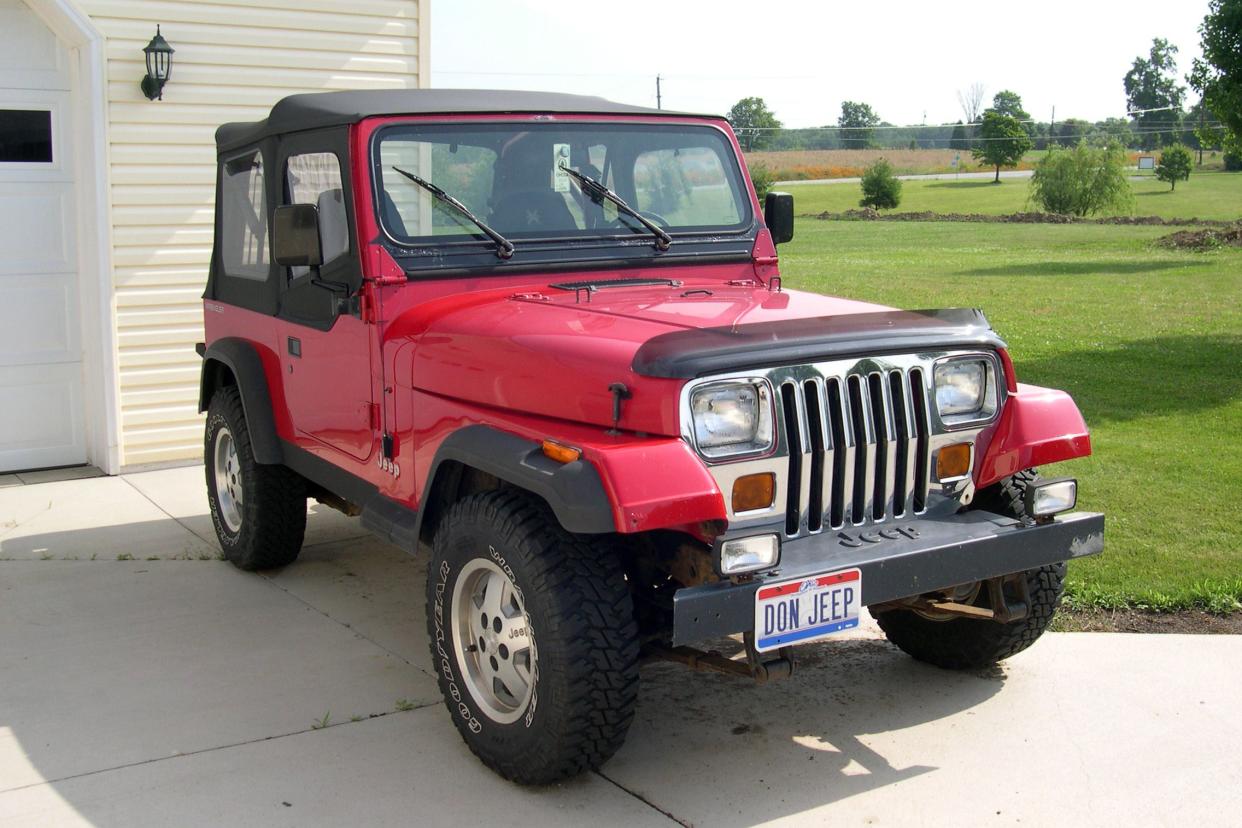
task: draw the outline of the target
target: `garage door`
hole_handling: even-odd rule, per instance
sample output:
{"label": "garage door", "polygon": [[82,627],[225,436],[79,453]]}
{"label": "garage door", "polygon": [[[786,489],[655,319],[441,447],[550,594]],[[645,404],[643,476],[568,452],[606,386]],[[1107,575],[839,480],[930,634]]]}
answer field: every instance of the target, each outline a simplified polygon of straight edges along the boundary
{"label": "garage door", "polygon": [[74,227],[73,176],[67,54],[55,37],[21,0],[0,0],[0,472],[86,462],[80,315]]}

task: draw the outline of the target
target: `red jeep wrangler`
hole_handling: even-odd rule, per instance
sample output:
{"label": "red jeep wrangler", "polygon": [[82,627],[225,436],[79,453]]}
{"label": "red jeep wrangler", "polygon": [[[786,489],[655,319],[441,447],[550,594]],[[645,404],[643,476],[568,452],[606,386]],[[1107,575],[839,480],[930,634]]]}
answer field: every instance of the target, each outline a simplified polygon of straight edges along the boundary
{"label": "red jeep wrangler", "polygon": [[[619,105],[597,98],[537,93],[429,90],[303,94],[277,102],[266,120],[219,128],[215,244],[206,291],[200,409],[206,411],[206,480],[213,521],[226,557],[244,570],[290,565],[302,546],[308,496],[344,511],[410,553],[428,544],[427,625],[432,655],[449,712],[470,749],[498,773],[521,783],[543,783],[599,766],[619,748],[634,714],[641,657],[661,657],[765,680],[790,674],[796,646],[856,626],[866,606],[892,642],[915,657],[947,668],[976,668],[1018,653],[1046,630],[1060,596],[1067,560],[1102,551],[1103,516],[1075,511],[1076,481],[1038,479],[1033,467],[1089,454],[1089,438],[1079,411],[1065,393],[1019,384],[1004,344],[976,309],[907,311],[782,289],[775,246],[793,237],[793,200],[786,194],[755,195],[734,135],[725,119]],[[691,648],[715,640],[736,657]]]}

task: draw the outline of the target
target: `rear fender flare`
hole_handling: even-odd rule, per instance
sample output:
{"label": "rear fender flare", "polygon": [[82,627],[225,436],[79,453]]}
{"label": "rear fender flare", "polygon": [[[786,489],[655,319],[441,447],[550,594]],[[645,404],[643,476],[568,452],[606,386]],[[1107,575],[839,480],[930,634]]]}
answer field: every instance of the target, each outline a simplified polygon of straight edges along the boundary
{"label": "rear fender flare", "polygon": [[206,411],[216,390],[228,382],[222,369],[227,369],[239,390],[255,460],[262,464],[278,465],[283,463],[283,454],[274,419],[271,397],[261,358],[252,343],[243,339],[230,337],[216,340],[204,351],[200,382],[198,409],[200,413]]}

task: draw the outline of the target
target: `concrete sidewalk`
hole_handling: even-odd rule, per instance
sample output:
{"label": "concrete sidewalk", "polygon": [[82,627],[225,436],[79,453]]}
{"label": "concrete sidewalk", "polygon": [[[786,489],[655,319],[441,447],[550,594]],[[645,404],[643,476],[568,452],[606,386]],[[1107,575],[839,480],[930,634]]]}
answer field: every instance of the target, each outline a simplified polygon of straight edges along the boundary
{"label": "concrete sidewalk", "polygon": [[312,507],[306,547],[297,563],[266,575],[243,574],[217,559],[199,467],[0,489],[0,647],[0,823],[17,825],[458,824],[751,825],[772,821],[801,824],[1170,824],[1230,822],[1242,806],[1242,637],[1053,634],[995,671],[959,674],[920,665],[889,647],[871,624],[847,640],[803,648],[801,669],[790,681],[767,686],[658,663],[644,668],[639,711],[625,748],[600,772],[543,790],[520,789],[492,775],[463,747],[439,699],[426,650],[422,601],[425,561],[362,535],[357,523],[321,506]]}

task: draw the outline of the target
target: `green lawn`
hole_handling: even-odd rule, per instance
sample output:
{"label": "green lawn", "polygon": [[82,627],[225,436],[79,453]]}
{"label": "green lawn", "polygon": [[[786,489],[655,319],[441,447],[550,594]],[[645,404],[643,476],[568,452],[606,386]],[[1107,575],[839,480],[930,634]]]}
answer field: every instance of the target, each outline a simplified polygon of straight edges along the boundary
{"label": "green lawn", "polygon": [[[1170,191],[1168,184],[1149,178],[1133,182],[1136,198],[1135,214],[1179,218],[1232,219],[1242,218],[1242,173],[1206,172],[1192,175],[1188,182],[1179,182],[1176,190]],[[923,211],[1001,214],[1036,209],[1028,204],[1029,180],[1004,178],[999,185],[987,180],[920,180],[903,182],[902,199],[897,211]],[[794,194],[796,212],[800,215],[814,215],[825,211],[836,212],[857,208],[861,194],[859,184],[799,184],[781,185],[780,189]]]}
{"label": "green lawn", "polygon": [[[1045,471],[1078,476],[1081,507],[1108,513],[1105,555],[1071,566],[1069,596],[1077,605],[1233,608],[1242,600],[1242,524],[1237,517],[1242,496],[1242,249],[1195,253],[1165,250],[1151,245],[1167,228],[1129,226],[842,222],[799,219],[795,241],[781,248],[786,285],[908,308],[980,306],[1010,346],[1020,380],[1065,389],[1075,397],[1091,428],[1095,455]],[[1181,203],[1198,215],[1242,216],[1242,175],[1221,175],[1193,180],[1187,190],[1203,197]],[[942,211],[981,212],[970,190],[961,189],[958,202],[943,197],[931,202]],[[812,197],[826,201],[857,188],[847,185],[818,185]],[[1000,191],[1024,192],[1024,185],[1009,182]],[[1222,209],[1233,187],[1232,212]]]}

